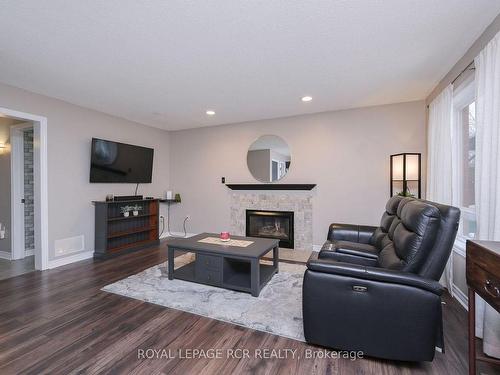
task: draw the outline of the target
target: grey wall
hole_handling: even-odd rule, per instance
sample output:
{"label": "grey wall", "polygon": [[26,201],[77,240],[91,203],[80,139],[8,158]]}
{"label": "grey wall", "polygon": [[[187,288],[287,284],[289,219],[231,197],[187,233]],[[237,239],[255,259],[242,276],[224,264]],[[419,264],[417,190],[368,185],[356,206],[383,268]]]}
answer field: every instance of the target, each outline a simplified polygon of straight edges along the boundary
{"label": "grey wall", "polygon": [[[11,252],[11,171],[11,165],[10,148],[0,150],[0,222],[7,227],[5,240],[0,239],[0,251],[7,252]],[[10,144],[10,126],[14,123],[11,120],[0,117],[0,143],[6,144]]]}
{"label": "grey wall", "polygon": [[221,177],[225,176],[228,183],[243,183],[256,182],[246,166],[248,146],[262,134],[274,134],[280,136],[289,144],[291,152],[291,167],[289,173],[282,179],[281,183],[314,183],[319,184],[313,192],[313,240],[315,245],[319,245],[325,240],[328,226],[331,222],[346,222],[377,225],[386,202],[389,197],[389,155],[401,152],[425,152],[425,102],[413,102],[276,119],[172,132],[171,137],[171,177],[173,189],[182,195],[182,203],[172,207],[173,228],[179,232],[184,217],[189,214],[192,218],[188,224],[188,232],[213,231],[217,232],[230,228],[229,190],[221,183]]}
{"label": "grey wall", "polygon": [[142,185],[139,190],[142,195],[161,196],[169,187],[169,136],[168,132],[87,109],[58,100],[29,92],[0,83],[0,106],[15,110],[31,113],[47,117],[48,121],[48,163],[49,227],[49,258],[54,259],[54,240],[83,235],[85,240],[85,250],[93,250],[94,242],[94,208],[90,201],[104,199],[107,193],[129,195],[134,193],[135,184],[89,184],[89,174],[91,137],[97,137],[155,148],[155,154],[152,184]]}

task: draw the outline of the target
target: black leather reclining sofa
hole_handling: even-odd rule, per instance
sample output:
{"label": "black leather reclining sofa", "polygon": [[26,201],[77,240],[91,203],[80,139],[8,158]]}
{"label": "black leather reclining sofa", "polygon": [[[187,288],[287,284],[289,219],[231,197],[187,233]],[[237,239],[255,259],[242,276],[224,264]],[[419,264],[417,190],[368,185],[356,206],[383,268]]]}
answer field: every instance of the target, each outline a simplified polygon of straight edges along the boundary
{"label": "black leather reclining sofa", "polygon": [[304,333],[307,342],[335,349],[363,351],[365,355],[395,360],[414,361],[433,361],[436,346],[444,350],[441,299],[444,288],[438,282],[448,260],[457,232],[460,215],[459,208],[406,197],[395,196],[388,201],[379,227],[345,224],[330,224],[328,239],[316,259],[310,258],[304,275],[303,296]]}

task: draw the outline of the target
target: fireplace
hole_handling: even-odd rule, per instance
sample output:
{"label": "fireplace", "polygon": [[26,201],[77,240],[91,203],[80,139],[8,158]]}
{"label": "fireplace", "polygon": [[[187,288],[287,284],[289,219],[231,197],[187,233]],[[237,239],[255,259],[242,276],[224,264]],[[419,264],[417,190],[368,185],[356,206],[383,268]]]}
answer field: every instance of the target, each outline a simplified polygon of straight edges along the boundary
{"label": "fireplace", "polygon": [[294,213],[289,211],[274,211],[252,210],[246,210],[246,236],[255,237],[271,238],[279,240],[279,246],[285,248],[294,248]]}

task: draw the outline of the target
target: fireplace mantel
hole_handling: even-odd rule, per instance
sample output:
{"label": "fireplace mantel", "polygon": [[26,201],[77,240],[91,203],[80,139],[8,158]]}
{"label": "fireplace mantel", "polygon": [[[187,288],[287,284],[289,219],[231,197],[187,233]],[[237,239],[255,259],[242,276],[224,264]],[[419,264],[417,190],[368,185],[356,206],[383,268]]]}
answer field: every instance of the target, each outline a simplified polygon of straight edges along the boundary
{"label": "fireplace mantel", "polygon": [[317,184],[274,184],[270,183],[268,184],[226,184],[226,186],[232,190],[312,190]]}

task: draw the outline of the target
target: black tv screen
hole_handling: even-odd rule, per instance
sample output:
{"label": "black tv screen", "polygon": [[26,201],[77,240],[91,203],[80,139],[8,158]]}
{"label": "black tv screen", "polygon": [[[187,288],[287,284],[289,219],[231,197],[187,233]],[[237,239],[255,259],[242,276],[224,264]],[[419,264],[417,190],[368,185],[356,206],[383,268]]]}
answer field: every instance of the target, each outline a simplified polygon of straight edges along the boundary
{"label": "black tv screen", "polygon": [[152,179],[152,173],[154,149],[115,142],[93,138],[92,140],[91,159],[90,182],[93,183],[151,183]]}

